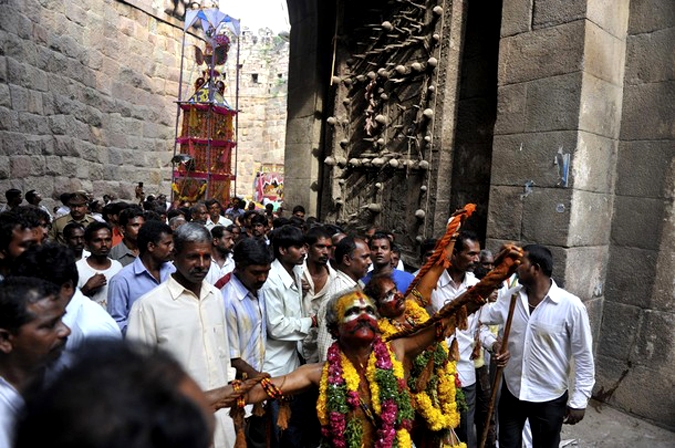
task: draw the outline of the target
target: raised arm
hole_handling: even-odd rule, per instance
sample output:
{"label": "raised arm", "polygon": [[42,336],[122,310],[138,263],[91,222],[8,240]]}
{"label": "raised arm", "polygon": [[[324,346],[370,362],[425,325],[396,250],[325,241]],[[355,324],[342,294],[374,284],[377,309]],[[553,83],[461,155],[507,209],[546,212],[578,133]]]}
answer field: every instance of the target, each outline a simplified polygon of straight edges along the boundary
{"label": "raised arm", "polygon": [[[323,367],[323,363],[317,363],[313,364],[307,364],[300,367],[291,373],[278,377],[271,378],[271,382],[280,389],[283,395],[293,395],[304,391],[313,386],[318,387],[321,377]],[[261,402],[269,398],[269,396],[264,389],[261,384],[256,384],[246,396],[246,402],[252,404]]]}

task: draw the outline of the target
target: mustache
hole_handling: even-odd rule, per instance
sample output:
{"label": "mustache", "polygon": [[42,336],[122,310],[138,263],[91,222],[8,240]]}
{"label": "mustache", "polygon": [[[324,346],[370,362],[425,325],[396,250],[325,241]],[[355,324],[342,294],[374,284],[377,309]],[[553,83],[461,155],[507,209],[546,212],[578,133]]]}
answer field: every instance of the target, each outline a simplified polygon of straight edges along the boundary
{"label": "mustache", "polygon": [[362,328],[366,327],[370,329],[374,332],[379,333],[379,328],[375,323],[374,325],[372,320],[368,319],[369,320],[359,320],[357,321],[357,325],[352,332],[356,332]]}

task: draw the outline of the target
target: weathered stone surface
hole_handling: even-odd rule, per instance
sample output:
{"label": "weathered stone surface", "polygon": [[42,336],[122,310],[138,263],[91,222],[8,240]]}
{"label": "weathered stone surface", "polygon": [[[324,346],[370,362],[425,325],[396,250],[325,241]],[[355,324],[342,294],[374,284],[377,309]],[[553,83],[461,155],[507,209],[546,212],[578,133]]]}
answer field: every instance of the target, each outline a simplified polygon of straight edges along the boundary
{"label": "weathered stone surface", "polygon": [[[675,180],[672,166],[675,155],[675,149],[670,140],[656,141],[622,141],[619,146],[617,169],[616,194],[624,196],[659,198],[673,198]],[[667,165],[668,169],[664,169]]]}
{"label": "weathered stone surface", "polygon": [[650,306],[652,287],[654,280],[657,256],[655,251],[612,245],[610,249],[610,254],[607,267],[606,297],[614,302],[646,308]]}
{"label": "weathered stone surface", "polygon": [[672,49],[672,44],[675,40],[675,27],[660,30],[649,33],[630,36],[626,42],[626,58],[632,62],[626,66],[625,82],[629,84],[640,84],[660,82],[675,79],[675,55]]}
{"label": "weathered stone surface", "polygon": [[530,31],[531,27],[533,7],[533,0],[512,0],[503,3],[502,15],[501,36],[505,37],[524,32]]}
{"label": "weathered stone surface", "polygon": [[505,134],[521,133],[525,131],[527,90],[527,83],[500,86],[498,90],[497,113],[497,119],[494,130],[494,135]]}
{"label": "weathered stone surface", "polygon": [[518,241],[521,237],[523,199],[520,198],[524,191],[520,187],[498,186],[493,186],[490,191],[490,204],[487,222],[487,238],[494,239]]}
{"label": "weathered stone surface", "polygon": [[533,27],[534,29],[551,27],[557,25],[581,20],[585,18],[587,4],[589,0],[536,0],[533,17]]}
{"label": "weathered stone surface", "polygon": [[620,117],[622,108],[622,88],[588,74],[584,74],[583,88],[581,94],[581,106],[579,122],[579,128],[586,131],[600,135],[613,138],[617,138],[619,134],[621,125]]}
{"label": "weathered stone surface", "polygon": [[562,131],[560,132],[550,132],[519,134],[504,136],[495,136],[493,142],[492,167],[491,169],[492,185],[519,185],[522,189],[527,181],[532,181],[535,187],[555,187],[559,181],[558,168],[555,164],[555,158],[560,148],[565,153],[572,152],[577,144],[577,133],[573,131]]}
{"label": "weathered stone surface", "polygon": [[575,189],[572,194],[572,206],[570,223],[568,245],[571,246],[599,246],[609,244],[613,209],[613,196],[608,194],[598,193]]}
{"label": "weathered stone surface", "polygon": [[[588,312],[591,329],[594,350],[598,347],[600,331],[601,331],[601,326],[603,319],[604,303],[604,299],[600,297],[583,302]],[[571,286],[568,282],[567,289]]]}
{"label": "weathered stone surface", "polygon": [[563,75],[544,78],[528,83],[526,109],[526,130],[536,132],[578,129],[579,125],[579,119],[582,89],[582,74],[578,72]]}
{"label": "weathered stone surface", "polygon": [[600,27],[594,23],[589,21],[585,28],[584,71],[596,77],[616,86],[621,86],[623,83],[625,59],[626,48],[625,43],[625,38],[620,38],[613,35]]}
{"label": "weathered stone surface", "polygon": [[628,25],[628,34],[636,34],[647,33],[658,30],[666,29],[675,26],[675,9],[670,1],[666,0],[643,0],[639,1],[630,1],[630,13]]}
{"label": "weathered stone surface", "polygon": [[547,28],[503,38],[500,43],[499,85],[518,83],[580,71],[583,66],[584,28],[584,21],[577,21],[561,25],[551,28]]}
{"label": "weathered stone surface", "polygon": [[675,80],[664,82],[639,85],[625,85],[624,90],[624,102],[621,133],[621,139],[629,140],[675,139],[675,129],[672,118],[675,114]]}
{"label": "weathered stone surface", "polygon": [[605,301],[603,314],[604,313],[601,331],[600,340],[597,351],[598,355],[606,356],[622,360],[628,360],[631,354],[638,328],[642,312],[640,308],[635,306],[621,304]]}
{"label": "weathered stone surface", "polygon": [[544,188],[535,186],[531,194],[524,198],[523,203],[522,234],[522,240],[532,241],[549,246],[568,246],[570,219],[570,213],[572,193],[570,189]]}
{"label": "weathered stone surface", "polygon": [[614,187],[614,168],[617,162],[617,140],[587,132],[580,131],[578,135],[578,143],[572,155],[571,168],[571,184],[573,188],[603,193],[611,193]]}
{"label": "weathered stone surface", "polygon": [[599,246],[571,247],[565,250],[565,282],[569,291],[581,298],[582,301],[587,302],[594,300],[602,299],[604,294],[607,263],[609,256],[609,249],[607,245],[597,245]]}
{"label": "weathered stone surface", "polygon": [[[663,200],[647,198],[623,197],[617,197],[614,202],[615,206],[612,230],[612,239],[615,244],[644,249],[653,250],[657,249],[663,223],[665,204]],[[626,226],[622,223],[631,223]]]}
{"label": "weathered stone surface", "polygon": [[675,314],[671,312],[666,312],[650,311],[648,310],[643,313],[638,330],[636,342],[633,357],[639,364],[648,365],[653,369],[668,368],[672,368],[673,363],[675,363],[675,347],[666,335],[670,332],[675,325]]}
{"label": "weathered stone surface", "polygon": [[628,22],[629,12],[631,3],[636,3],[629,0],[614,0],[610,1],[600,0],[588,0],[586,7],[586,16],[589,21],[598,25],[603,29],[621,40],[625,39]]}

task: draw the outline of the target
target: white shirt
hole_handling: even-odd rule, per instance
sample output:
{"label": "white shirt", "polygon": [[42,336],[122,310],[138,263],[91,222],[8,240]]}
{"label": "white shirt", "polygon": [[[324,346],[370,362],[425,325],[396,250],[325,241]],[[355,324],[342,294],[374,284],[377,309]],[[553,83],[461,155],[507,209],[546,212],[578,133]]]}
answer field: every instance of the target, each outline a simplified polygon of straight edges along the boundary
{"label": "white shirt", "polygon": [[211,217],[207,218],[207,221],[205,225],[207,229],[211,230],[213,227],[217,226],[221,226],[226,227],[232,225],[233,223],[231,220],[221,215],[220,215],[218,220],[215,224],[211,219]]}
{"label": "white shirt", "polygon": [[[488,326],[480,324],[478,315],[475,313],[468,316],[468,328],[464,330],[457,329],[454,336],[448,337],[447,342],[449,347],[454,339],[457,339],[460,357],[457,363],[457,369],[462,387],[467,387],[475,384],[476,380],[474,362],[471,357],[475,344],[475,335],[478,330],[480,340],[484,347],[491,348],[496,339],[490,332]],[[437,289],[432,292],[431,299],[431,304],[434,312],[438,311],[446,304],[451,302],[470,287],[479,282],[472,272],[466,272],[463,280],[460,284],[456,284],[446,270],[442,273],[437,284]]]}
{"label": "white shirt", "polygon": [[14,426],[16,418],[23,407],[24,403],[23,399],[15,388],[8,382],[4,378],[0,377],[0,447],[9,447],[13,446],[14,432]]}
{"label": "white shirt", "polygon": [[77,261],[76,264],[79,278],[77,287],[82,288],[91,277],[98,273],[103,274],[106,278],[107,281],[105,285],[98,289],[96,293],[91,296],[91,300],[103,307],[103,309],[106,309],[108,293],[108,285],[113,276],[122,270],[123,266],[119,261],[111,260],[111,264],[109,268],[104,270],[98,270],[91,267],[83,255],[83,258]]}
{"label": "white shirt", "polygon": [[[171,353],[204,391],[227,385],[228,381],[234,379],[234,371],[230,365],[229,348],[224,303],[219,290],[203,281],[199,297],[186,289],[171,276],[168,280],[144,295],[133,304],[129,316],[126,338],[140,341],[153,346],[157,346]],[[231,419],[226,408],[215,413],[217,422],[214,440],[214,448],[232,447],[234,443],[234,433]]]}
{"label": "white shirt", "polygon": [[[314,283],[311,274],[308,269],[306,260],[302,267],[302,279],[306,281],[309,285],[309,289],[303,298],[303,307],[307,315],[317,315],[317,323],[318,321],[318,312],[320,307],[323,302],[328,300],[326,293],[330,290],[332,282],[336,275],[336,273],[330,265],[330,263],[326,264],[328,273],[326,281],[323,287],[320,291],[316,291]],[[309,333],[302,342],[301,351],[307,363],[314,363],[319,362],[318,345],[317,347],[318,328],[310,328]]]}
{"label": "white shirt", "polygon": [[205,279],[208,283],[213,285],[219,280],[226,275],[230,273],[234,270],[235,266],[232,253],[229,253],[226,258],[224,263],[222,267],[219,266],[216,260],[212,258],[210,268]]}
{"label": "white shirt", "polygon": [[279,260],[274,260],[267,280],[261,290],[265,296],[266,318],[268,336],[264,367],[264,371],[274,377],[289,373],[300,366],[300,359],[297,347],[298,341],[302,341],[308,333],[312,323],[312,319],[308,317],[302,306],[301,267],[296,265],[293,270],[293,277],[288,273]]}
{"label": "white shirt", "polygon": [[99,338],[122,340],[122,335],[118,325],[110,315],[99,305],[87,297],[77,288],[65,310],[66,312],[61,321],[72,330],[66,342],[65,349],[58,359],[49,367],[47,375],[48,379],[52,378],[59,372],[72,364],[72,353],[83,345],[88,339]]}
{"label": "white shirt", "polygon": [[340,294],[351,289],[360,288],[360,284],[345,273],[339,270],[335,270],[335,275],[328,289],[325,294],[325,300],[322,301],[317,314],[318,328],[317,342],[318,348],[319,362],[325,362],[327,357],[327,351],[335,340],[328,331],[326,324],[326,318],[327,304],[336,294]]}
{"label": "white shirt", "polygon": [[511,297],[514,293],[518,295],[512,321],[508,344],[511,357],[504,370],[504,375],[507,387],[514,396],[523,401],[542,402],[553,400],[563,395],[569,386],[569,378],[572,369],[571,360],[574,359],[574,389],[570,395],[569,406],[576,409],[586,408],[594,383],[594,362],[592,352],[592,336],[586,308],[579,298],[560,288],[551,279],[551,286],[547,295],[530,316],[527,294],[521,285],[511,289],[500,289],[498,301],[485,307],[485,311],[481,316],[483,322],[498,324],[506,322]]}

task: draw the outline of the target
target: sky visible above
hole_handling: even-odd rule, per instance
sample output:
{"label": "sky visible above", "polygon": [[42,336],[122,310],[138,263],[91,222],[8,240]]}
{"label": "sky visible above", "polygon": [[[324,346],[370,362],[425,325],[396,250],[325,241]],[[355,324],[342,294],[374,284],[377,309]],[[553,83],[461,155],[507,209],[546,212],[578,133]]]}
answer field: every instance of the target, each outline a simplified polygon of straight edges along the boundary
{"label": "sky visible above", "polygon": [[290,30],[286,0],[219,0],[219,9],[234,18],[240,19],[242,27],[247,27],[253,31],[266,27],[277,33]]}

